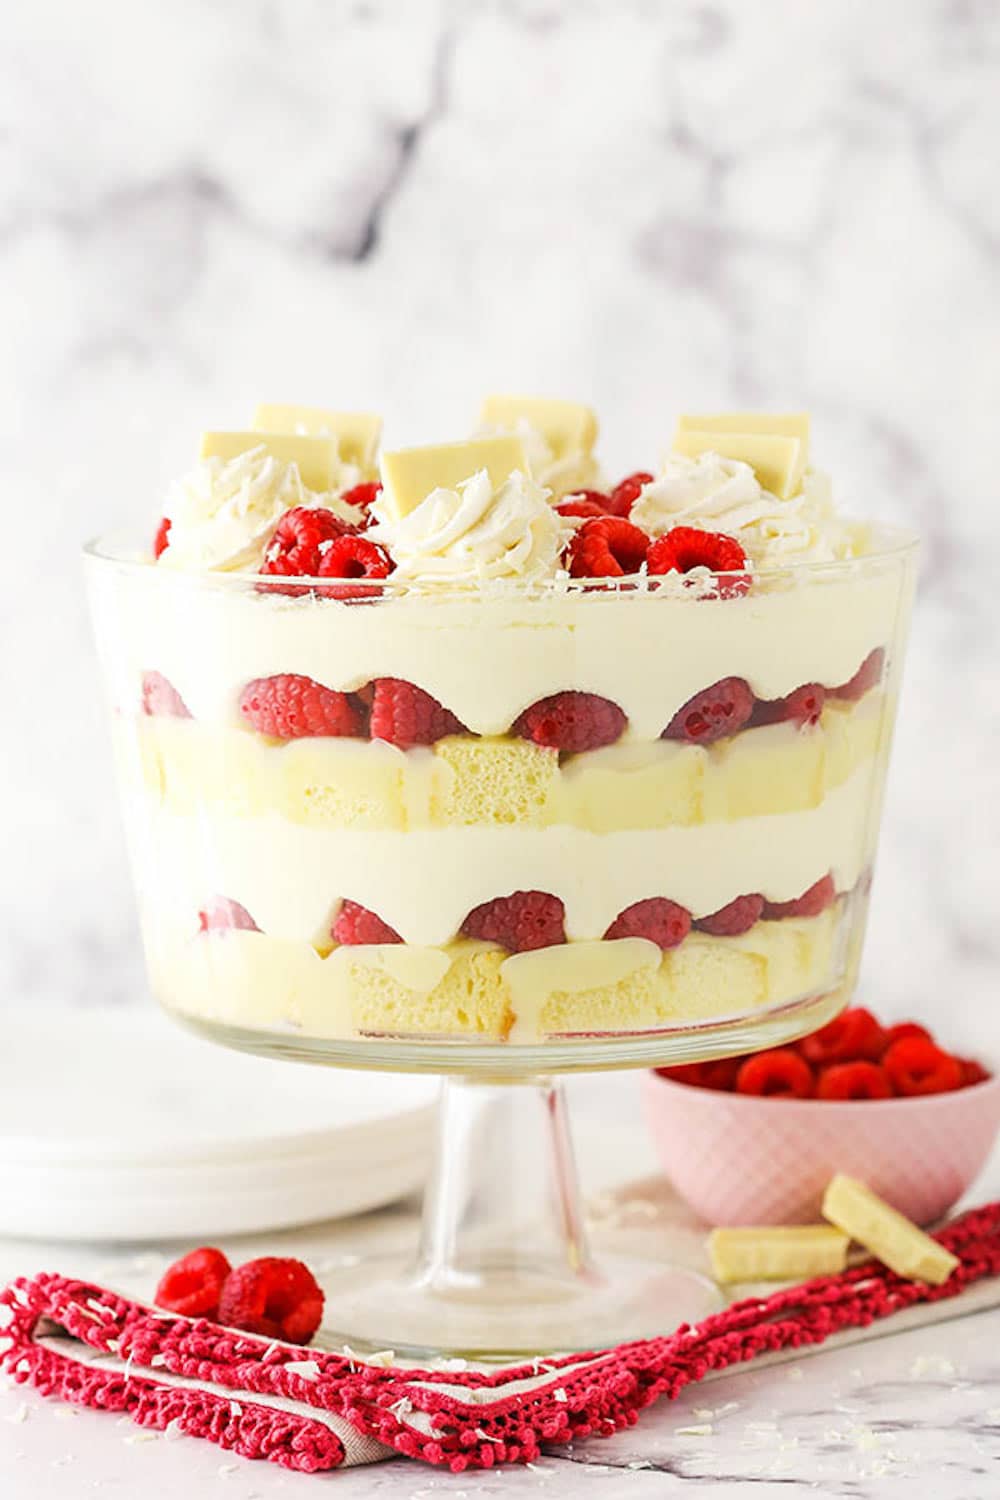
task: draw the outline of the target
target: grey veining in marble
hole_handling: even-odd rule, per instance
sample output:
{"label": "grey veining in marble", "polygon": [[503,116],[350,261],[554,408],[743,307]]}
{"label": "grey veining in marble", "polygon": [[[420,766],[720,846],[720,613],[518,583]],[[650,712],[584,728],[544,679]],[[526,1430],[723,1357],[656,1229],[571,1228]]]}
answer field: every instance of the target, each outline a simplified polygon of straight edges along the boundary
{"label": "grey veining in marble", "polygon": [[889,797],[866,972],[868,996],[892,1013],[948,1007],[967,1039],[995,995],[998,806],[997,572],[1000,520],[995,463],[1000,334],[1000,9],[988,0],[691,0],[511,0],[507,3],[129,0],[37,0],[9,11],[0,66],[0,376],[5,553],[0,699],[4,707],[0,983],[5,1004],[134,997],[144,986],[76,555],[86,532],[155,518],[158,495],[206,423],[236,425],[259,396],[382,408],[393,442],[464,432],[484,388],[536,389],[593,399],[602,413],[610,469],[656,461],[677,408],[786,403],[813,408],[819,449],[849,503],[922,528],[929,541]]}

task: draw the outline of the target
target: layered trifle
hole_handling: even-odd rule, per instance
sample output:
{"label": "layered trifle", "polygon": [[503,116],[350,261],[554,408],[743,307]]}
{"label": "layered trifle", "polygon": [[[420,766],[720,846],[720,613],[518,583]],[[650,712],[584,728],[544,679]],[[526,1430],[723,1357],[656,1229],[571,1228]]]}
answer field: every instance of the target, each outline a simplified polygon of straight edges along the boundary
{"label": "layered trifle", "polygon": [[472,439],[440,446],[378,451],[377,418],[293,407],[262,407],[249,431],[206,433],[197,465],[171,488],[148,556],[95,547],[91,575],[110,679],[150,973],[163,1004],[201,1022],[315,1038],[455,1040],[518,1044],[669,1031],[847,993],[860,946],[912,579],[910,539],[837,514],[826,478],[811,466],[806,416],[739,413],[681,418],[662,464],[610,484],[595,459],[596,418],[576,403],[491,397]]}

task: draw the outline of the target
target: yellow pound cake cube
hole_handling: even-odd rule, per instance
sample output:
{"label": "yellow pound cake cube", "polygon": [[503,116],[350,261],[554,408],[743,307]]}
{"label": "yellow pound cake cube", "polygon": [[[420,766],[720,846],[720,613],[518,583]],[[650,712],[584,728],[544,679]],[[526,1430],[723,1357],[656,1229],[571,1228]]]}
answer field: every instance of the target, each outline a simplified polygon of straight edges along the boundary
{"label": "yellow pound cake cube", "polygon": [[405,828],[403,780],[406,769],[405,752],[382,742],[359,742],[329,737],[316,737],[291,742],[275,752],[280,756],[282,771],[282,811],[291,821],[321,827],[401,829]]}
{"label": "yellow pound cake cube", "polygon": [[789,722],[749,730],[708,748],[705,781],[705,820],[728,820],[798,811],[819,806],[823,798],[825,738],[819,726],[800,728]]}
{"label": "yellow pound cake cube", "polygon": [[510,824],[541,826],[559,776],[559,751],[531,744],[528,740],[455,736],[439,740],[434,749],[436,764],[432,796],[431,821],[439,825]]}

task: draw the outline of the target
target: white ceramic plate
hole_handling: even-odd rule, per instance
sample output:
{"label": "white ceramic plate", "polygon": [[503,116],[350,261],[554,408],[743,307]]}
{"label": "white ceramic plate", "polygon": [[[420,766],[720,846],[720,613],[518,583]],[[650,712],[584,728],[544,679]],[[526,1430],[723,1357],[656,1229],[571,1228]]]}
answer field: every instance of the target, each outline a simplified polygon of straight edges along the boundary
{"label": "white ceramic plate", "polygon": [[56,1239],[131,1240],[219,1236],[276,1229],[355,1213],[393,1201],[418,1188],[424,1179],[433,1130],[436,1081],[422,1077],[358,1073],[277,1062],[236,1053],[189,1036],[155,1011],[101,1008],[28,1017],[3,1016],[0,1052],[0,1233]]}

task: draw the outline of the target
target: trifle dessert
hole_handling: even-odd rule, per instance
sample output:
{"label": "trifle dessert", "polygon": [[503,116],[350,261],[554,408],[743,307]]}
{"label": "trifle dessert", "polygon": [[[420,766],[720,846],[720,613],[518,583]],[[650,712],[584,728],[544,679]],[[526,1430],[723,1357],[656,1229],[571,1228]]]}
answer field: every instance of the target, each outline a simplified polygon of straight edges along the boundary
{"label": "trifle dessert", "polygon": [[262,406],[248,431],[206,433],[197,464],[170,488],[148,553],[92,548],[92,583],[114,698],[116,731],[150,972],[161,1002],[200,1024],[321,1039],[452,1041],[518,1045],[673,1032],[848,994],[859,954],[912,582],[912,540],[837,513],[826,477],[811,465],[807,416],[743,413],[682,417],[660,465],[610,481],[597,463],[595,414],[577,403],[501,397],[486,400],[470,439],[380,453],[377,417],[288,406]]}

